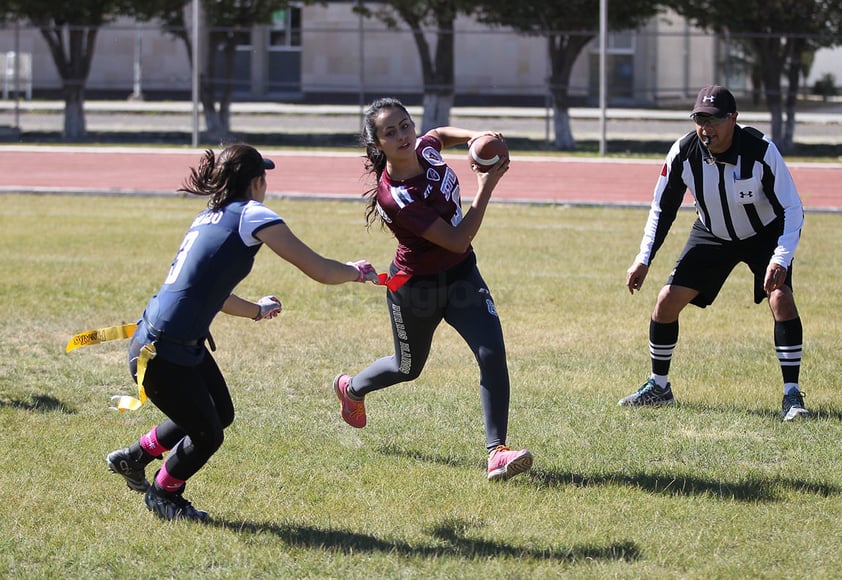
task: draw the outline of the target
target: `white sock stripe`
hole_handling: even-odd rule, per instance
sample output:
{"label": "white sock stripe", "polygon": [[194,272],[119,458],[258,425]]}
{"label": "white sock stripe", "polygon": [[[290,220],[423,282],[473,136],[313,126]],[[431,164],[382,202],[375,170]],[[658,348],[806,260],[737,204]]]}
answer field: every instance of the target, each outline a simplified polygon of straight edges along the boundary
{"label": "white sock stripe", "polygon": [[800,352],[788,352],[790,353],[778,352],[777,355],[778,359],[782,361],[785,360],[801,360],[803,354],[799,351]]}
{"label": "white sock stripe", "polygon": [[783,352],[790,351],[788,352],[802,351],[804,346],[800,344],[798,345],[776,345],[775,349],[779,352]]}
{"label": "white sock stripe", "polygon": [[650,349],[650,354],[653,358],[664,357],[671,357],[673,353],[673,349]]}
{"label": "white sock stripe", "polygon": [[785,361],[781,360],[780,362],[780,366],[785,367],[793,367],[800,366],[801,362],[799,358],[797,361]]}

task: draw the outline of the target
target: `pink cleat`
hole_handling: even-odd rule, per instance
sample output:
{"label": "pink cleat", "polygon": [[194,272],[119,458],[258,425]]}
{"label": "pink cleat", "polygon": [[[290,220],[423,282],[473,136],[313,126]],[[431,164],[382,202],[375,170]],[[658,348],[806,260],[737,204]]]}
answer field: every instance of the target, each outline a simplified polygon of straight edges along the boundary
{"label": "pink cleat", "polygon": [[351,377],[346,374],[338,374],[334,380],[333,385],[335,392],[341,403],[341,415],[344,421],[353,427],[358,428],[363,428],[366,424],[366,416],[364,402],[362,399],[355,399],[347,392]]}
{"label": "pink cleat", "polygon": [[521,450],[513,451],[504,445],[500,445],[491,452],[488,461],[488,473],[487,477],[489,481],[504,480],[530,469],[533,461],[533,455],[527,450]]}

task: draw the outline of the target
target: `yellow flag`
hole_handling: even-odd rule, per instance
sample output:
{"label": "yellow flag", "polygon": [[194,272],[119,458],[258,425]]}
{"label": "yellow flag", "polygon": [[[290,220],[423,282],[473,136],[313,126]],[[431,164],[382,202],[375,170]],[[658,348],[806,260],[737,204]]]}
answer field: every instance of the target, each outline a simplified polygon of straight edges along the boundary
{"label": "yellow flag", "polygon": [[110,397],[113,404],[112,409],[121,412],[138,410],[147,400],[143,384],[147,365],[149,361],[155,357],[157,353],[154,344],[149,343],[143,346],[138,356],[137,369],[137,377],[138,399],[127,395],[117,395]]}
{"label": "yellow flag", "polygon": [[135,323],[127,324],[82,332],[72,337],[69,341],[66,347],[66,353],[81,347],[96,344],[107,341],[130,338],[134,332],[137,326]]}

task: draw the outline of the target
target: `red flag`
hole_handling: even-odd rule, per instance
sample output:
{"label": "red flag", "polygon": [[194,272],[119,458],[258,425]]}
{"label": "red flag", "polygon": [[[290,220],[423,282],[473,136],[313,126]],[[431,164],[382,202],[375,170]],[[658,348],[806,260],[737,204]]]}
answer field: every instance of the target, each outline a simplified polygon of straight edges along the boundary
{"label": "red flag", "polygon": [[385,273],[377,274],[381,285],[385,285],[391,291],[396,291],[406,283],[413,276],[403,271],[399,271],[393,276],[389,276]]}

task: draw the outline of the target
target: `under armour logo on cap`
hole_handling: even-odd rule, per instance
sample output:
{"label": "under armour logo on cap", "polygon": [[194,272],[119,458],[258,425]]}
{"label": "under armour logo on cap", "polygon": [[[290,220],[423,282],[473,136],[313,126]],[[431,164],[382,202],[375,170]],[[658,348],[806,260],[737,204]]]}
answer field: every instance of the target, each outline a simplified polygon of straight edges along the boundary
{"label": "under armour logo on cap", "polygon": [[701,89],[697,97],[695,105],[690,115],[699,114],[713,115],[717,117],[723,117],[736,112],[736,102],[731,92],[727,89],[718,85],[710,85]]}

